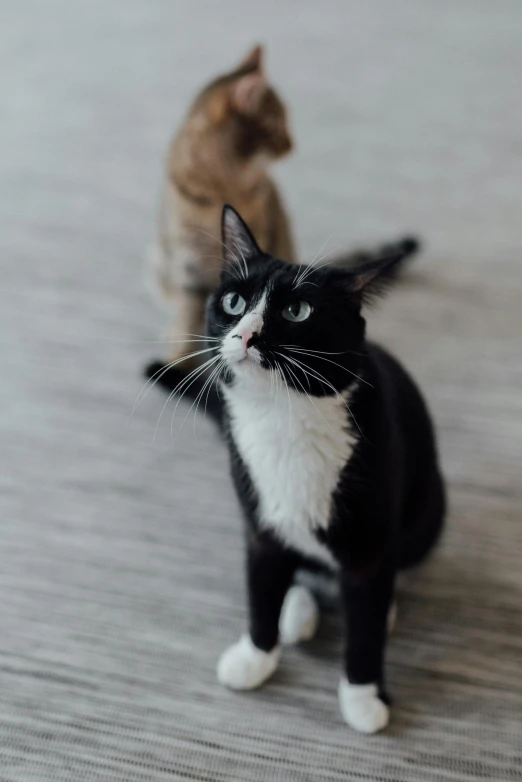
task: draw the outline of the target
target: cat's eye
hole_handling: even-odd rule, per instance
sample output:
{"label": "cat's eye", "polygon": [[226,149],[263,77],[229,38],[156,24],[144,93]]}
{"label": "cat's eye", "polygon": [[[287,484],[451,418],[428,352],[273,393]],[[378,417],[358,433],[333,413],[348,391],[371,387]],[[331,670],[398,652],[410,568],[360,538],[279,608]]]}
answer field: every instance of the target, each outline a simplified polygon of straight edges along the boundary
{"label": "cat's eye", "polygon": [[306,300],[297,300],[286,305],[282,312],[283,317],[289,321],[294,322],[301,322],[307,319],[312,314],[312,307]]}
{"label": "cat's eye", "polygon": [[243,314],[246,307],[246,303],[243,297],[236,292],[232,291],[224,295],[222,302],[222,306],[225,313],[232,316],[238,316]]}

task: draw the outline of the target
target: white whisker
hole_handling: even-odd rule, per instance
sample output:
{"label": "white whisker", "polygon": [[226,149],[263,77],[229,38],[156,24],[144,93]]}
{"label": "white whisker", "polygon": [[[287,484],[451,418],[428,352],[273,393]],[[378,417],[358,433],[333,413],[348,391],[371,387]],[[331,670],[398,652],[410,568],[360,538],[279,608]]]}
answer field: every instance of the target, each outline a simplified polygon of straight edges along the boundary
{"label": "white whisker", "polygon": [[187,418],[195,404],[193,429],[194,433],[194,439],[196,439],[196,418],[197,412],[200,402],[203,397],[205,390],[210,387],[215,376],[218,371],[219,371],[221,362],[218,362],[217,368],[214,368],[206,380],[197,396],[189,409],[181,426],[180,431],[184,424]]}
{"label": "white whisker", "polygon": [[319,381],[319,382],[324,384],[331,389],[334,393],[341,401],[348,410],[356,425],[361,435],[365,437],[347,402],[329,381],[325,377],[318,373],[309,366],[304,364],[297,359],[287,357],[288,360],[301,367],[304,372],[310,373],[310,377]]}
{"label": "white whisker", "polygon": [[[230,252],[230,248],[221,240],[216,236],[215,235],[200,228],[195,229],[200,233],[205,235],[209,237],[220,244],[227,252]],[[232,254],[236,260],[238,260],[233,252]]]}
{"label": "white whisker", "polygon": [[[214,235],[202,229],[198,228],[196,230],[201,233],[211,238],[219,243],[225,250],[231,254],[234,260],[238,265],[240,271],[242,272],[240,261],[237,257],[223,241],[219,239]],[[222,259],[226,262],[231,263],[225,259]]]}
{"label": "white whisker", "polygon": [[[197,367],[181,380],[169,394],[162,408],[156,425],[152,442],[154,443],[157,434],[161,419],[166,408],[170,401],[176,394],[180,388],[181,388],[189,381],[193,382],[199,375],[204,373],[207,367],[211,365],[219,357],[213,357],[201,365]],[[179,401],[179,398],[175,408],[175,410]]]}
{"label": "white whisker", "polygon": [[203,340],[212,341],[220,341],[221,338],[217,337],[211,337],[207,335],[194,334],[190,333],[185,333],[187,334],[174,334],[171,336],[180,337],[195,337],[199,338]]}
{"label": "white whisker", "polygon": [[[205,271],[221,271],[223,267],[223,264],[229,264],[231,268],[229,270],[232,275],[240,282],[240,277],[238,277],[234,270],[234,267],[232,261],[217,255],[211,254],[206,255],[202,255],[193,260],[196,261],[201,260],[209,258],[214,258],[221,261],[221,265],[218,267],[205,267]],[[238,259],[234,258],[234,262],[238,264]]]}
{"label": "white whisker", "polygon": [[238,251],[239,252],[244,264],[245,270],[244,279],[247,279],[249,274],[247,262],[243,253],[240,247],[237,242],[233,240],[235,246]]}
{"label": "white whisker", "polygon": [[304,265],[304,269],[299,269],[294,279],[293,288],[297,287],[300,283],[300,279],[306,272],[315,262],[317,258],[331,239],[331,234],[322,244],[312,260],[311,260],[309,264]]}
{"label": "white whisker", "polygon": [[[333,431],[330,426],[318,408],[313,400],[312,396],[306,392],[306,390],[297,376],[293,370],[287,365],[287,369],[298,384],[315,409],[319,414],[333,435]],[[280,353],[278,353],[285,361],[287,357]],[[309,381],[305,374],[309,387],[310,387]]]}
{"label": "white whisker", "polygon": [[171,393],[160,414],[160,419],[167,404],[174,394],[178,393],[182,388],[183,390],[179,396],[174,408],[171,418],[171,438],[173,435],[173,427],[175,415],[180,402],[188,390],[196,380],[198,380],[215,362],[219,360],[220,356],[218,355],[213,357],[199,367],[194,370],[179,383]]}
{"label": "white whisker", "polygon": [[296,348],[306,353],[316,353],[324,355],[340,355],[349,354],[362,356],[366,354],[360,353],[356,353],[353,351],[341,351],[333,352],[317,350],[313,350],[302,348],[298,345],[287,345],[281,344],[280,347],[285,348]]}
{"label": "white whisker", "polygon": [[289,420],[291,423],[292,413],[292,407],[290,393],[288,383],[279,362],[275,361],[276,365],[283,381],[285,385],[287,393],[289,405]]}
{"label": "white whisker", "polygon": [[[217,375],[214,379],[216,386],[216,390],[219,397],[218,384],[220,378],[220,374],[226,364],[226,360],[224,358],[218,365],[217,371]],[[204,417],[206,417],[207,407],[210,392],[212,388],[212,382],[207,392],[205,403],[204,413]]]}
{"label": "white whisker", "polygon": [[330,363],[342,369],[363,383],[364,383],[370,387],[373,388],[372,384],[366,380],[350,370],[336,362],[322,356],[311,351],[302,351],[301,349],[287,348],[293,353],[295,353],[308,355]]}
{"label": "white whisker", "polygon": [[270,397],[271,401],[273,399],[274,389],[274,373],[275,371],[271,362],[268,358],[269,357],[265,357],[268,364],[269,364],[270,370]]}
{"label": "white whisker", "polygon": [[298,282],[293,286],[293,290],[300,285],[304,284],[304,282],[311,272],[316,271],[328,265],[332,265],[335,261],[331,261],[318,265],[317,264],[322,260],[330,255],[340,249],[340,247],[335,247],[316,261],[316,264],[309,266],[303,275],[300,277]]}
{"label": "white whisker", "polygon": [[[309,390],[311,391],[311,386],[309,378],[305,373],[305,378],[308,385]],[[290,357],[284,356],[286,358],[289,360],[290,360]],[[279,353],[279,355],[283,356],[283,354]]]}
{"label": "white whisker", "polygon": [[[221,338],[207,337],[201,336],[201,339],[148,339],[144,340],[134,339],[122,339],[106,337],[107,338],[99,338],[91,341],[100,342],[106,342],[110,343],[130,345],[145,344],[156,345],[182,343],[199,342],[203,343],[209,341],[220,341]],[[18,340],[8,341],[0,340],[0,344],[5,345],[13,345],[20,344],[20,342],[30,342],[33,340]],[[200,336],[198,335],[186,335],[189,336]],[[184,336],[182,335],[173,335],[176,336]]]}
{"label": "white whisker", "polygon": [[132,341],[132,344],[177,344],[200,343],[206,343],[208,338],[201,338],[199,339],[172,339],[156,340],[152,340]]}
{"label": "white whisker", "polygon": [[216,345],[205,349],[193,352],[167,364],[153,374],[152,377],[147,380],[138,394],[135,401],[130,416],[131,420],[136,409],[139,405],[146,397],[151,389],[169,369],[184,361],[217,349]]}

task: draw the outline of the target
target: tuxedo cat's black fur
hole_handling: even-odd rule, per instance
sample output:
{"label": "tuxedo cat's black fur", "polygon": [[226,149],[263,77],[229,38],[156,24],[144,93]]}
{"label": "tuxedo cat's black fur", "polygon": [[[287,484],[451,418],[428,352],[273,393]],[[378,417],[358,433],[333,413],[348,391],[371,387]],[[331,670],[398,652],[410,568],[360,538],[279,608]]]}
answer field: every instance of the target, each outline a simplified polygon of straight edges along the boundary
{"label": "tuxedo cat's black fur", "polygon": [[[330,569],[339,579],[347,638],[343,679],[339,693],[344,718],[355,728],[369,732],[381,729],[388,722],[383,669],[387,617],[393,598],[396,571],[421,561],[437,539],[444,519],[445,501],[433,430],[424,401],[411,378],[392,356],[365,340],[365,321],[361,313],[362,303],[394,276],[394,269],[408,252],[408,245],[394,247],[382,257],[351,270],[325,266],[304,271],[262,253],[241,218],[229,207],[225,207],[223,221],[224,266],[220,285],[208,300],[207,317],[208,343],[216,348],[223,402],[212,392],[211,405],[220,418],[229,450],[234,483],[247,524],[247,574],[250,614],[249,635],[225,653],[218,669],[220,679],[231,687],[250,688],[262,683],[277,666],[281,609],[299,568]],[[170,386],[184,379],[174,368],[166,373]],[[198,378],[188,392],[193,398],[202,390],[204,378]],[[282,388],[273,388],[278,377]]]}

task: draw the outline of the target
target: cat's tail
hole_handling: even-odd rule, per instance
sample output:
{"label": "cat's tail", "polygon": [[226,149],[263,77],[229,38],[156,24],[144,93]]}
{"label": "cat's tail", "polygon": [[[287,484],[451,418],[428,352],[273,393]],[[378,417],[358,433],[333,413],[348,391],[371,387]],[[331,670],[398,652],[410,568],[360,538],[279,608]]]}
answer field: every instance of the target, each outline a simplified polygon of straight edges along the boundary
{"label": "cat's tail", "polygon": [[399,277],[405,266],[411,259],[415,255],[421,250],[422,246],[420,240],[415,237],[407,236],[398,241],[379,246],[375,251],[369,251],[365,250],[348,253],[334,257],[332,265],[343,267],[351,267],[382,258],[389,255],[402,255],[401,261],[394,264],[392,274],[393,278]]}
{"label": "cat's tail", "polygon": [[210,377],[205,371],[201,374],[195,373],[191,381],[188,372],[184,372],[179,369],[161,361],[154,361],[145,367],[144,372],[145,377],[154,385],[160,386],[174,397],[184,396],[188,401],[195,402],[199,397],[200,407],[222,430],[223,414],[223,405],[216,387],[216,383],[212,382],[206,384]]}

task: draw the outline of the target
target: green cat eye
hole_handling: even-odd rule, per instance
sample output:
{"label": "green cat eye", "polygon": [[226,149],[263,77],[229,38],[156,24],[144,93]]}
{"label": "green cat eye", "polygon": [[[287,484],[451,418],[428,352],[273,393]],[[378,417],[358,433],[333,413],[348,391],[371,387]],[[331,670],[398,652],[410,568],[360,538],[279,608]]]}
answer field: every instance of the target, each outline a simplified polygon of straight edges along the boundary
{"label": "green cat eye", "polygon": [[294,322],[301,322],[307,319],[312,314],[312,306],[306,301],[302,300],[298,300],[290,303],[291,304],[286,305],[282,312],[283,317],[289,321]]}

